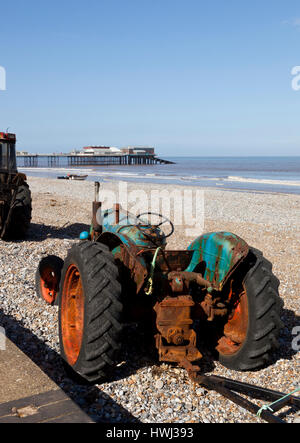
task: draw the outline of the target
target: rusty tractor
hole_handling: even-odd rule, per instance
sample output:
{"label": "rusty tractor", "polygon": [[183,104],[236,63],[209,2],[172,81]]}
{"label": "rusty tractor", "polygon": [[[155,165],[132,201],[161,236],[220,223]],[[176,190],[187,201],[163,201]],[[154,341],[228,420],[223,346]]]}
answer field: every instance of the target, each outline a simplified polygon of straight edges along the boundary
{"label": "rusty tractor", "polygon": [[152,328],[159,361],[176,363],[195,375],[199,370],[198,364],[202,357],[199,347],[200,342],[209,344],[222,365],[238,371],[254,370],[268,364],[273,351],[278,345],[277,340],[282,324],[280,317],[283,303],[278,293],[279,281],[272,273],[272,265],[259,251],[251,247],[237,235],[227,232],[207,233],[196,238],[186,250],[167,250],[167,239],[175,232],[172,222],[160,214],[154,214],[158,222],[150,224],[151,213],[134,216],[121,208],[117,203],[113,209],[102,211],[99,199],[99,184],[96,182],[96,196],[93,206],[93,218],[90,233],[82,233],[80,242],[71,248],[65,261],[52,256],[43,259],[37,272],[37,292],[49,303],[59,302],[59,328],[61,355],[71,369],[89,382],[101,380],[110,372],[117,361],[116,356],[123,338],[122,333],[124,323],[141,321]]}
{"label": "rusty tractor", "polygon": [[0,238],[7,240],[14,239],[20,239],[24,237],[30,225],[31,219],[32,206],[31,193],[24,174],[18,173],[17,169],[15,145],[16,145],[16,137],[14,134],[0,133]]}

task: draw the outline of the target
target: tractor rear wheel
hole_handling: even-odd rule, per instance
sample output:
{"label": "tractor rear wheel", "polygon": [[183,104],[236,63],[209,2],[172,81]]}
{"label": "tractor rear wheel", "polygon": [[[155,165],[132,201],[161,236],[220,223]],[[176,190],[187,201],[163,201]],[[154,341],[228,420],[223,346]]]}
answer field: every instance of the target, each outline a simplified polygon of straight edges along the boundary
{"label": "tractor rear wheel", "polygon": [[121,301],[121,286],[118,280],[119,274],[112,254],[106,246],[95,242],[85,241],[72,247],[65,261],[61,279],[59,305],[59,331],[61,355],[73,372],[79,375],[88,382],[95,382],[105,378],[117,361],[117,352],[120,346],[122,328],[121,319],[123,308]]}
{"label": "tractor rear wheel", "polygon": [[272,266],[270,262],[264,258],[261,252],[253,248],[250,251],[249,258],[251,263],[243,280],[240,285],[239,295],[235,300],[234,309],[223,329],[223,334],[218,343],[217,349],[219,356],[219,361],[226,367],[238,371],[247,371],[259,369],[267,364],[270,360],[272,351],[278,347],[278,337],[283,324],[280,320],[283,302],[278,293],[279,281],[272,272]]}
{"label": "tractor rear wheel", "polygon": [[25,236],[30,226],[32,211],[32,202],[31,193],[28,184],[24,183],[23,185],[19,186],[16,198],[13,204],[10,220],[6,230],[5,239],[23,239]]}

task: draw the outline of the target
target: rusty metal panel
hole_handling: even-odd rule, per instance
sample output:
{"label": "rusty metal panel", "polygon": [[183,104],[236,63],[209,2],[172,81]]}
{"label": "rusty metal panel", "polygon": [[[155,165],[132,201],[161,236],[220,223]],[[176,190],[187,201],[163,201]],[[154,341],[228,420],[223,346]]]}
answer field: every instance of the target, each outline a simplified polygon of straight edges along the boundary
{"label": "rusty metal panel", "polygon": [[218,232],[216,233],[208,233],[198,238],[189,246],[188,250],[194,252],[193,257],[190,264],[186,270],[188,272],[193,272],[198,265],[203,265],[203,277],[221,290],[228,278],[237,266],[249,253],[249,247],[247,243],[238,236],[228,232]]}
{"label": "rusty metal panel", "polygon": [[[160,361],[180,362],[185,359],[190,362],[197,361],[203,357],[196,347],[196,332],[192,329],[193,323],[192,314],[192,310],[195,304],[191,296],[186,295],[177,297],[168,297],[161,302],[156,304],[154,308],[156,315],[156,325],[159,333],[156,337],[156,344],[159,354]],[[166,343],[163,343],[163,338]]]}
{"label": "rusty metal panel", "polygon": [[[180,271],[178,272],[185,270],[190,263],[193,256],[193,251],[173,250],[161,250],[157,256],[156,265],[156,270],[163,272]],[[152,260],[155,253],[155,249],[150,250],[142,251],[141,255],[145,258],[146,262],[151,263]]]}

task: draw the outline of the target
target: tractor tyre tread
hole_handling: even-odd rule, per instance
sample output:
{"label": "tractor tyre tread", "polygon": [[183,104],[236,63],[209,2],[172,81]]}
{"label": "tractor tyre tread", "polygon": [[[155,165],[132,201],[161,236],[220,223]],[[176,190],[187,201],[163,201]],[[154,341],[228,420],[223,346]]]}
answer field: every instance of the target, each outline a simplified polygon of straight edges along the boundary
{"label": "tractor tyre tread", "polygon": [[23,183],[23,184],[19,186],[16,198],[13,204],[11,218],[6,231],[5,239],[10,240],[18,240],[24,238],[30,226],[32,214],[32,201],[31,192],[27,183]]}
{"label": "tractor tyre tread", "polygon": [[[118,269],[114,261],[113,256],[105,245],[89,241],[84,241],[72,247],[66,260],[62,275],[60,293],[62,294],[65,275],[70,264],[75,263],[79,269],[81,276],[84,293],[85,305],[83,338],[79,357],[72,370],[86,380],[91,383],[105,379],[117,361],[117,355],[121,342],[123,305],[121,301],[121,285],[118,280]],[[61,325],[60,326],[60,339],[62,356],[67,361],[63,347]]]}
{"label": "tractor tyre tread", "polygon": [[244,280],[244,285],[247,293],[249,316],[249,324],[246,338],[244,343],[237,353],[232,355],[219,354],[219,361],[227,368],[239,371],[245,371],[256,370],[267,365],[270,362],[272,353],[278,346],[278,338],[281,330],[284,325],[281,320],[282,309],[284,304],[279,295],[279,281],[274,275],[272,271],[272,264],[265,258],[261,252],[253,248],[250,248],[250,254],[256,261],[253,267],[248,271]]}

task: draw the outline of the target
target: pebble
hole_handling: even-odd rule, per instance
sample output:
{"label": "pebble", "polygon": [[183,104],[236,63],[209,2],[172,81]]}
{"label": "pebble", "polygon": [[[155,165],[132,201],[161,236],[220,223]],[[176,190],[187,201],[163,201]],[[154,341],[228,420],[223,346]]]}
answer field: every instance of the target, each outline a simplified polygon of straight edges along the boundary
{"label": "pebble", "polygon": [[156,388],[158,389],[162,389],[164,386],[164,382],[161,380],[160,380],[156,382]]}
{"label": "pebble", "polygon": [[206,391],[202,388],[198,388],[196,391],[196,395],[198,396],[202,396],[205,395]]}

